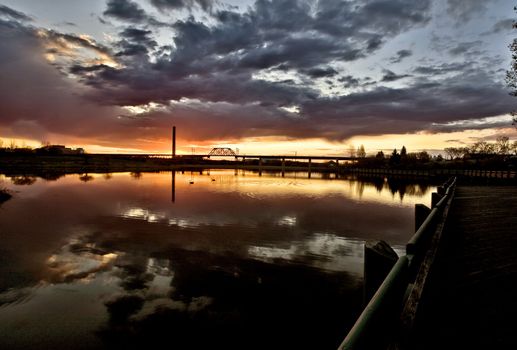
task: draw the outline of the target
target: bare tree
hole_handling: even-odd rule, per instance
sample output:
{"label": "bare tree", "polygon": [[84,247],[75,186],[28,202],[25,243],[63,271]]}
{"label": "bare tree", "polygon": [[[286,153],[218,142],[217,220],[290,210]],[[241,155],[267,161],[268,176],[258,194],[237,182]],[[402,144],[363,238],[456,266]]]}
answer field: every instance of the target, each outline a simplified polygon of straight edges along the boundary
{"label": "bare tree", "polygon": [[[509,95],[517,96],[517,37],[509,46],[510,50],[512,54],[512,59],[510,69],[506,73],[506,82],[508,86],[511,90]],[[514,110],[510,113],[512,117],[513,122],[512,124],[517,127],[517,111]],[[517,28],[517,22],[514,21],[512,26],[514,29]],[[514,7],[514,11],[517,11],[517,7]]]}
{"label": "bare tree", "polygon": [[507,136],[501,136],[497,138],[495,146],[497,153],[503,155],[509,154],[510,152],[511,147],[509,139]]}
{"label": "bare tree", "polygon": [[451,160],[459,158],[464,158],[467,154],[471,153],[470,152],[469,148],[465,147],[448,147],[444,149],[444,150]]}
{"label": "bare tree", "polygon": [[348,153],[349,151],[349,156],[353,158],[354,156],[355,158],[356,152],[355,147],[352,145],[350,145],[349,148]]}
{"label": "bare tree", "polygon": [[469,148],[469,152],[475,154],[485,154],[483,155],[491,154],[495,153],[495,145],[487,142],[485,141],[479,141],[475,143]]}

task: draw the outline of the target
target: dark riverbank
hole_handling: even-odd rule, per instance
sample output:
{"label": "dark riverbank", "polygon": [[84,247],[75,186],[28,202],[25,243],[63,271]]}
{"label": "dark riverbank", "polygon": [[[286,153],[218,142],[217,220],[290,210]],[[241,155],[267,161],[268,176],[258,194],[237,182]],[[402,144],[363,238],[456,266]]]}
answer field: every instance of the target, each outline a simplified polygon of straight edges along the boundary
{"label": "dark riverbank", "polygon": [[[175,158],[137,155],[93,154],[63,155],[10,154],[0,154],[0,170],[5,173],[36,172],[62,172],[66,173],[107,172],[115,172],[158,171],[176,169],[225,168],[276,170],[281,169],[282,165],[280,160],[270,161],[266,164],[259,165],[257,160],[250,159],[245,161],[219,160],[209,159],[193,156],[184,156]],[[311,169],[315,171],[336,171],[335,165],[332,161],[325,163],[313,163]],[[306,170],[307,166],[305,162],[285,161],[285,168],[292,170]]]}
{"label": "dark riverbank", "polygon": [[0,203],[2,203],[8,200],[12,197],[10,193],[8,191],[1,189],[0,190]]}
{"label": "dark riverbank", "polygon": [[1,153],[0,158],[0,172],[7,175],[19,175],[36,176],[51,180],[56,179],[66,174],[109,173],[122,172],[152,172],[176,170],[187,171],[201,171],[205,169],[239,169],[262,172],[302,172],[350,174],[359,176],[376,177],[442,178],[454,176],[471,181],[485,180],[515,183],[517,176],[514,161],[508,161],[492,163],[468,161],[453,161],[431,162],[419,164],[404,164],[390,165],[385,162],[381,164],[371,162],[370,158],[360,159],[355,162],[338,162],[333,161],[311,162],[289,160],[286,156],[285,162],[279,159],[266,159],[259,163],[258,159],[235,160],[232,158],[220,160],[210,159],[199,156],[179,156],[172,159],[166,156],[107,154],[80,154],[58,155],[26,153]]}

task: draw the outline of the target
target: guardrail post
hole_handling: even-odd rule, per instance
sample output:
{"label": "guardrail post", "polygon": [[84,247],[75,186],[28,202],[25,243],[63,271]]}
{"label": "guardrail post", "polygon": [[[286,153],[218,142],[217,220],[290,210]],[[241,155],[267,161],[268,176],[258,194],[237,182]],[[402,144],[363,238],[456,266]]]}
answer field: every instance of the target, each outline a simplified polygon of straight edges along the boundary
{"label": "guardrail post", "polygon": [[378,289],[398,259],[398,257],[394,250],[385,241],[379,240],[381,241],[366,241],[364,248],[364,286],[363,291],[364,305],[367,304]]}
{"label": "guardrail post", "polygon": [[438,202],[444,197],[438,193],[432,193],[431,204],[432,207],[435,207]]}
{"label": "guardrail post", "polygon": [[416,232],[425,220],[431,211],[431,208],[427,207],[426,205],[420,204],[416,204],[415,207],[415,232]]}

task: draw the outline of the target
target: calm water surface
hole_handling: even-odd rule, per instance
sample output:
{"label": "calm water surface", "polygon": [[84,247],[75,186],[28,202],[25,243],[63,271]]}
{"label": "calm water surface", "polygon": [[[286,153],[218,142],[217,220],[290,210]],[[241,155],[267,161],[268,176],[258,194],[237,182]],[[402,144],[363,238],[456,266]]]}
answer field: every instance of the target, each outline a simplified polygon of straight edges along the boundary
{"label": "calm water surface", "polygon": [[68,175],[52,181],[40,178],[0,176],[0,186],[13,190],[14,198],[0,205],[0,348],[81,349],[163,347],[171,349],[243,349],[336,349],[361,309],[363,243],[369,239],[382,239],[400,249],[412,234],[414,203],[430,204],[431,185],[395,180],[368,180],[324,178],[314,174],[311,180],[304,174],[288,174],[283,178],[276,174],[235,173],[232,169],[207,172],[114,174]]}

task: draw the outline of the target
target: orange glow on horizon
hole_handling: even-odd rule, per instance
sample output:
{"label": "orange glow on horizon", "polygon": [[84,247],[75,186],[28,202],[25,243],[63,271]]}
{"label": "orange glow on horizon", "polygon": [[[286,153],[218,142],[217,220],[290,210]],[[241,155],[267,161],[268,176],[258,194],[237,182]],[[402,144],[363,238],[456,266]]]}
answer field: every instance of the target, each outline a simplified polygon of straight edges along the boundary
{"label": "orange glow on horizon", "polygon": [[[381,150],[385,152],[405,146],[409,153],[425,150],[438,155],[445,147],[462,147],[467,146],[481,139],[492,141],[502,135],[508,136],[512,141],[517,140],[517,130],[511,127],[506,128],[491,128],[480,130],[469,130],[447,133],[437,133],[433,134],[422,132],[411,134],[390,134],[371,136],[355,136],[346,141],[338,142],[332,142],[322,139],[292,139],[285,137],[259,137],[230,140],[213,140],[197,141],[177,139],[177,155],[206,154],[214,147],[227,147],[237,151],[242,155],[262,154],[269,155],[325,155],[348,156],[352,145],[356,150],[360,145],[364,145],[367,155],[373,155]],[[137,139],[132,143],[121,142],[117,146],[114,142],[100,141],[55,135],[49,137],[50,144],[59,144],[74,148],[83,148],[89,153],[116,153],[121,154],[136,153],[171,154],[171,140],[163,138],[141,140]],[[13,142],[16,147],[25,147],[36,148],[41,147],[42,142],[33,139],[0,137],[1,147],[9,147]]]}

